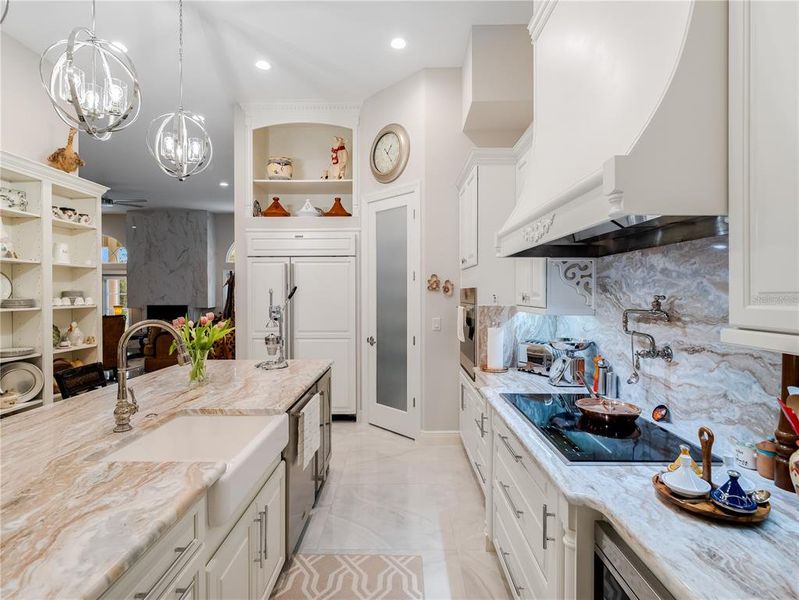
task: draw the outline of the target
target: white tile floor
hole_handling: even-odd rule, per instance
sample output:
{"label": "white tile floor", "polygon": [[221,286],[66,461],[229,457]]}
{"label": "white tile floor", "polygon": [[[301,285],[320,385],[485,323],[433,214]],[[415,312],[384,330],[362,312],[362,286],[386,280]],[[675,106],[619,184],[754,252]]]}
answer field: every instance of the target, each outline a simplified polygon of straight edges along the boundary
{"label": "white tile floor", "polygon": [[453,436],[445,440],[413,441],[369,425],[338,421],[333,424],[333,450],[329,479],[299,547],[302,553],[369,553],[422,555],[426,598],[431,600],[446,599],[478,600],[510,597],[494,554],[485,551],[483,496],[473,476],[460,441]]}

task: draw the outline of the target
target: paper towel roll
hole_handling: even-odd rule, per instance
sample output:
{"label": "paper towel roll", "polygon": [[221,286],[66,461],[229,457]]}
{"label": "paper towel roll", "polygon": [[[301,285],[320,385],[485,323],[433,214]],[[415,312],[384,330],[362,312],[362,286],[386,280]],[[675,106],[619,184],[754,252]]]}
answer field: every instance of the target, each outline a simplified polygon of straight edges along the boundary
{"label": "paper towel roll", "polygon": [[490,369],[500,369],[504,368],[504,354],[503,350],[504,340],[504,330],[499,327],[489,327],[487,331],[487,367]]}

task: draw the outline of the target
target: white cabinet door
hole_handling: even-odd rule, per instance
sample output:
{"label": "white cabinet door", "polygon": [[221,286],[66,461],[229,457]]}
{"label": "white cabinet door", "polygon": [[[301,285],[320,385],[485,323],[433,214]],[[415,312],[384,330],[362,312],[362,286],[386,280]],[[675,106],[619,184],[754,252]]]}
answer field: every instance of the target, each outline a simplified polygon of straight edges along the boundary
{"label": "white cabinet door", "polygon": [[799,34],[799,5],[795,2],[752,2],[730,2],[729,145],[730,285],[730,321],[732,325],[745,329],[799,335],[799,164]]}
{"label": "white cabinet door", "polygon": [[257,523],[258,533],[261,537],[256,552],[255,573],[255,598],[261,600],[268,598],[275,584],[285,562],[285,463],[281,462],[278,468],[256,497],[254,502],[257,518],[261,520]]}
{"label": "white cabinet door", "polygon": [[459,191],[459,234],[460,261],[462,270],[478,265],[478,169],[476,165]]}
{"label": "white cabinet door", "polygon": [[520,306],[547,309],[547,258],[516,258],[516,304]]}
{"label": "white cabinet door", "polygon": [[207,597],[211,600],[246,599],[255,598],[256,583],[255,579],[256,571],[254,567],[260,540],[258,525],[255,521],[256,513],[253,503],[247,510],[208,563],[205,568]]}
{"label": "white cabinet door", "polygon": [[297,292],[293,299],[292,319],[293,323],[293,354],[294,358],[317,359],[323,358],[334,361],[331,380],[331,393],[332,411],[336,414],[355,414],[357,409],[357,373],[356,366],[357,354],[356,335],[357,331],[356,262],[355,257],[302,257],[292,259],[292,283],[297,286]]}
{"label": "white cabinet door", "polygon": [[248,317],[249,329],[251,334],[265,334],[267,330],[266,325],[269,320],[268,308],[269,304],[269,290],[273,290],[273,300],[275,304],[282,304],[287,294],[289,259],[284,258],[249,258],[247,262]]}
{"label": "white cabinet door", "polygon": [[292,311],[294,318],[294,338],[311,337],[354,337],[356,316],[356,270],[354,257],[296,257],[291,259],[292,277],[292,284],[297,286],[297,292],[292,300]]}

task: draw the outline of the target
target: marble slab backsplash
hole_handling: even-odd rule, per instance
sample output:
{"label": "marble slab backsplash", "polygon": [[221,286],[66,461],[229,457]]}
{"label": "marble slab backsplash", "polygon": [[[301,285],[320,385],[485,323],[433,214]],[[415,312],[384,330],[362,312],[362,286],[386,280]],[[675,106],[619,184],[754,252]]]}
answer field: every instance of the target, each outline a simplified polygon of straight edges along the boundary
{"label": "marble slab backsplash", "polygon": [[[555,337],[578,337],[592,339],[596,345],[595,351],[608,359],[619,377],[619,396],[640,406],[647,416],[658,403],[668,406],[672,420],[663,425],[694,442],[699,425],[709,425],[716,432],[716,453],[730,453],[730,436],[754,441],[772,436],[777,422],[778,409],[775,397],[779,390],[781,358],[779,354],[720,342],[720,332],[728,323],[728,261],[727,238],[723,236],[610,256],[597,259],[596,284],[596,315],[592,316],[540,316],[516,311],[515,307],[480,307],[480,347],[485,347],[485,327],[492,317],[506,328],[506,365],[515,365],[515,345],[529,338],[546,340]],[[655,294],[666,295],[663,307],[671,316],[670,322],[634,317],[630,319],[630,328],[653,335],[658,345],[670,344],[675,355],[671,364],[659,359],[641,359],[640,382],[633,385],[625,383],[632,369],[630,337],[622,332],[622,313],[625,308],[648,308]],[[637,348],[645,347],[639,339]]]}

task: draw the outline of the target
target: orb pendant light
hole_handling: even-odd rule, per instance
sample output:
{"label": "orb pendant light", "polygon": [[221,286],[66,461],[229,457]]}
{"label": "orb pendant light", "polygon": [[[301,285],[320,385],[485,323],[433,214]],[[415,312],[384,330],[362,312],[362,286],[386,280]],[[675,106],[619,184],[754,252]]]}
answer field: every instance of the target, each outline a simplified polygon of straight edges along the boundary
{"label": "orb pendant light", "polygon": [[179,45],[178,60],[179,82],[179,101],[177,111],[158,116],[151,122],[147,136],[148,149],[160,167],[165,173],[182,181],[205,170],[211,162],[213,150],[211,140],[206,128],[204,117],[183,109],[183,1],[179,0]]}
{"label": "orb pendant light", "polygon": [[76,27],[66,40],[61,40],[48,47],[41,56],[39,68],[42,83],[57,114],[68,126],[76,128],[99,140],[108,140],[112,133],[128,128],[138,117],[141,106],[141,92],[134,65],[122,48],[112,43],[97,37],[95,33],[96,1],[92,0],[92,28]]}

